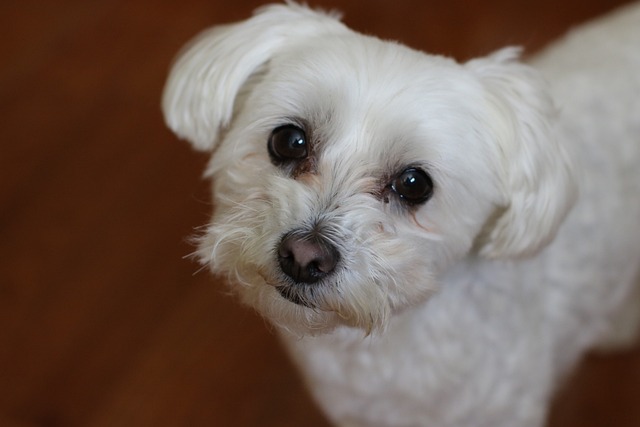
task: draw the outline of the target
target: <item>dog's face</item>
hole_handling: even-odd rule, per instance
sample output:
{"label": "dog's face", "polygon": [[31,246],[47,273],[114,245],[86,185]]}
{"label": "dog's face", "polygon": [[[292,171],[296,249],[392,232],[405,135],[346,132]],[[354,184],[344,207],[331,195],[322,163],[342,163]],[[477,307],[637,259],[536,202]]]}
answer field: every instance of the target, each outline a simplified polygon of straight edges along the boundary
{"label": "dog's face", "polygon": [[214,215],[199,244],[198,255],[214,272],[226,275],[243,300],[278,325],[300,332],[320,332],[343,324],[370,330],[381,327],[394,312],[423,301],[437,288],[437,279],[454,263],[467,256],[518,256],[536,251],[552,238],[572,200],[572,181],[561,148],[552,140],[548,118],[552,109],[539,79],[530,69],[513,61],[513,49],[465,65],[352,32],[332,17],[297,6],[272,6],[246,22],[208,31],[185,52],[174,67],[165,92],[164,109],[169,125],[198,148],[214,151],[207,173],[213,179]]}

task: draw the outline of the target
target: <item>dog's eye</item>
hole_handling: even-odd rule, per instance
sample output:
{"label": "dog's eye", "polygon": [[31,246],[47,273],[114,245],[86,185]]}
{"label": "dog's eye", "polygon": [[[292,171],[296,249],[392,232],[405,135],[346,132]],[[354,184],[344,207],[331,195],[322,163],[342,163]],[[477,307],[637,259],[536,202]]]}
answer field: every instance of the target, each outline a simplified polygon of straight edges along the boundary
{"label": "dog's eye", "polygon": [[418,204],[427,201],[433,193],[433,183],[429,175],[424,170],[417,168],[407,168],[394,179],[391,184],[391,189],[404,201],[411,204]]}
{"label": "dog's eye", "polygon": [[308,145],[306,140],[306,136],[303,130],[298,127],[291,125],[286,125],[276,128],[272,133],[268,142],[268,147],[269,153],[273,160],[278,162],[290,160],[300,160],[306,158],[308,154]]}

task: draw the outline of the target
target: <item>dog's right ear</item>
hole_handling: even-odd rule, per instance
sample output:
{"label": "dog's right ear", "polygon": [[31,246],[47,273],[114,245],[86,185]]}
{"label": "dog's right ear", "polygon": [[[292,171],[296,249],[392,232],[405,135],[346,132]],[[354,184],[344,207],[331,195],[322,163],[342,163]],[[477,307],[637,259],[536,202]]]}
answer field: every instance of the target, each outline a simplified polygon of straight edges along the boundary
{"label": "dog's right ear", "polygon": [[162,107],[166,123],[178,136],[191,142],[196,149],[210,151],[215,147],[220,129],[229,124],[233,113],[235,101],[245,82],[281,50],[292,44],[313,36],[348,31],[336,15],[313,11],[307,7],[290,2],[285,5],[270,5],[257,10],[253,17],[239,23],[214,28],[204,32],[193,40],[179,55],[170,72],[163,94]]}

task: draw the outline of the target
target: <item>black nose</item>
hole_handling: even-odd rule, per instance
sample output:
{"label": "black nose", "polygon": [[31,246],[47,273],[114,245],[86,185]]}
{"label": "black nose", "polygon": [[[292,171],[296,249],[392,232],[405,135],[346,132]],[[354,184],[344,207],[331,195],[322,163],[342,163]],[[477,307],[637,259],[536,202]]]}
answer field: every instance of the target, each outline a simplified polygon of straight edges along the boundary
{"label": "black nose", "polygon": [[284,236],[278,247],[278,258],[281,270],[296,282],[309,284],[315,283],[333,272],[339,260],[339,255],[334,246],[316,237],[294,234],[289,234]]}

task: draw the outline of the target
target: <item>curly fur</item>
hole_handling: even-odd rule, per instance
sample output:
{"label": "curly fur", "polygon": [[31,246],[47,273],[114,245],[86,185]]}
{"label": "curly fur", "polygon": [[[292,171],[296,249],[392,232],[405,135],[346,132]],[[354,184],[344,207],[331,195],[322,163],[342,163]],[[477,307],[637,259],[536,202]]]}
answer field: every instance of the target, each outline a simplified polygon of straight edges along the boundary
{"label": "curly fur", "polygon": [[[261,8],[251,19],[204,32],[182,52],[172,69],[164,92],[163,107],[168,126],[199,149],[213,152],[206,174],[213,182],[214,214],[198,243],[197,257],[215,273],[223,275],[240,298],[275,324],[319,404],[334,423],[342,426],[530,427],[543,425],[553,388],[586,350],[595,346],[613,347],[630,344],[637,328],[640,302],[630,296],[638,293],[640,246],[640,5],[635,4],[578,29],[527,63],[519,61],[519,49],[510,48],[464,63],[412,50],[399,44],[355,33],[339,22],[338,16],[289,3]],[[287,233],[318,236],[340,254],[336,268],[316,283],[298,283],[279,268],[277,247]],[[309,150],[304,164],[290,167],[273,161],[266,146],[272,131],[285,124],[305,129]],[[433,195],[425,203],[411,204],[399,197],[391,183],[406,168],[425,170],[433,181]]]}

